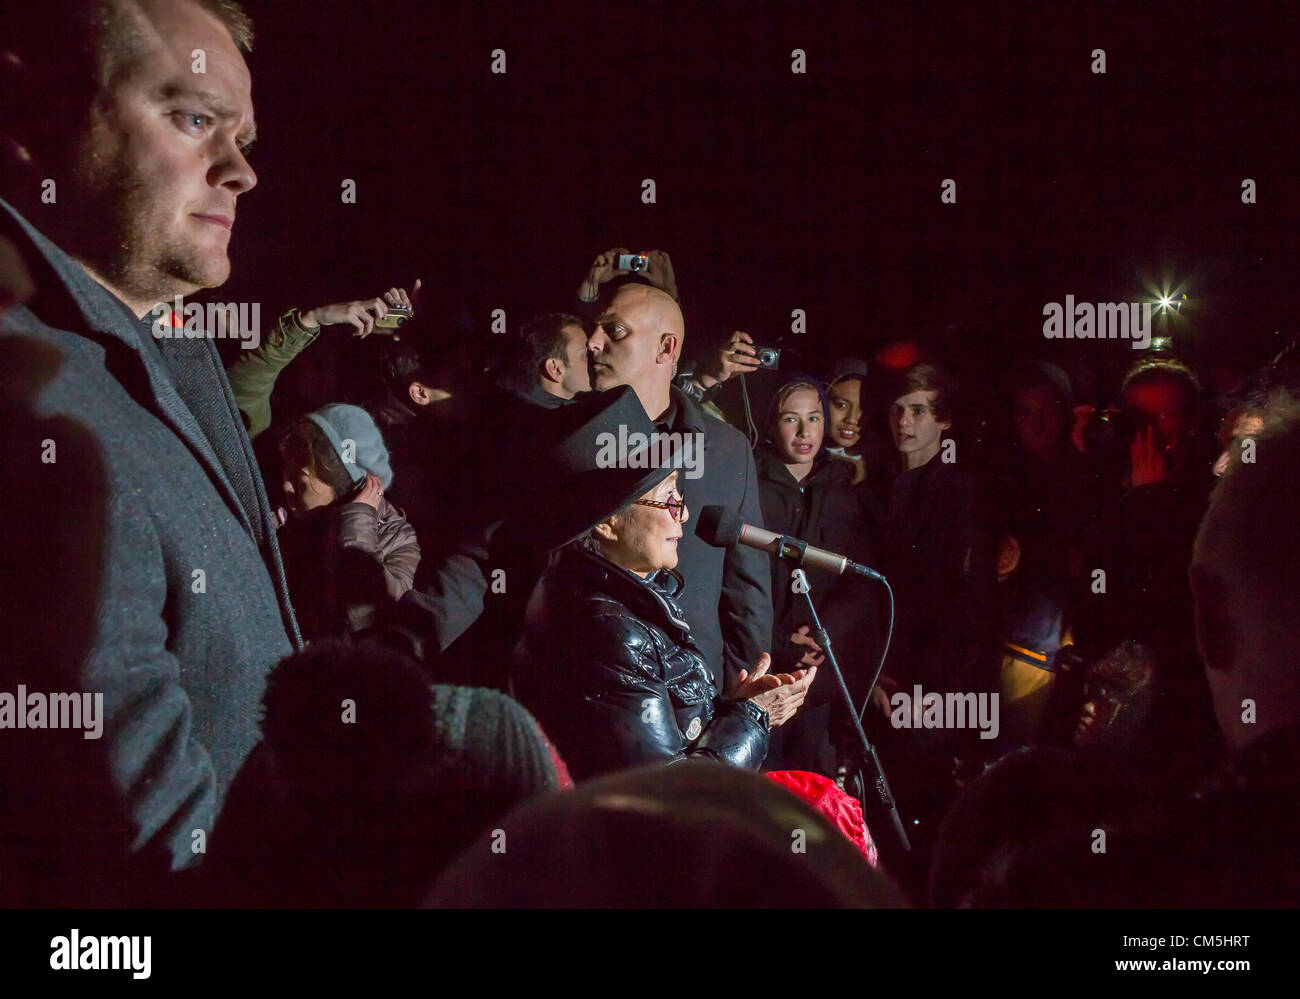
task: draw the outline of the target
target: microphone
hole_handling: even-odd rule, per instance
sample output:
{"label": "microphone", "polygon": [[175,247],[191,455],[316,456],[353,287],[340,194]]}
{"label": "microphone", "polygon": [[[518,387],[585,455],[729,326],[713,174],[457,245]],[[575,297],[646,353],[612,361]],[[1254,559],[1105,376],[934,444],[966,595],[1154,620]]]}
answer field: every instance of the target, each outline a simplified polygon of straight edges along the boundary
{"label": "microphone", "polygon": [[873,569],[849,559],[843,555],[815,547],[795,538],[787,537],[741,521],[738,514],[723,505],[704,506],[698,517],[695,532],[697,536],[711,546],[729,548],[739,544],[765,551],[784,559],[837,574],[852,574],[885,583],[885,577]]}

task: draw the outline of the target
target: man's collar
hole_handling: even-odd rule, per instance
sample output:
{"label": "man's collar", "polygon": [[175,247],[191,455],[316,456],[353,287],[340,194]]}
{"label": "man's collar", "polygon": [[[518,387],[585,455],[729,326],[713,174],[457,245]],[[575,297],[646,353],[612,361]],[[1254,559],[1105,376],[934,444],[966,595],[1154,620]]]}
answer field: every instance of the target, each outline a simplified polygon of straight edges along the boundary
{"label": "man's collar", "polygon": [[138,347],[132,324],[130,336],[124,336],[123,320],[130,320],[133,325],[142,321],[122,301],[90,277],[81,265],[37,229],[7,201],[0,199],[0,229],[13,234],[20,242],[19,248],[37,286],[35,294],[26,304],[42,321],[53,327],[71,330],[88,329],[113,336],[134,348]]}
{"label": "man's collar", "polygon": [[547,409],[557,409],[571,401],[546,391],[538,381],[533,381],[529,386],[527,392],[516,393],[521,399],[532,405]]}
{"label": "man's collar", "polygon": [[669,407],[663,418],[657,421],[658,425],[666,427],[670,431],[679,431],[699,433],[704,432],[705,422],[703,411],[676,385],[671,385],[669,396]]}

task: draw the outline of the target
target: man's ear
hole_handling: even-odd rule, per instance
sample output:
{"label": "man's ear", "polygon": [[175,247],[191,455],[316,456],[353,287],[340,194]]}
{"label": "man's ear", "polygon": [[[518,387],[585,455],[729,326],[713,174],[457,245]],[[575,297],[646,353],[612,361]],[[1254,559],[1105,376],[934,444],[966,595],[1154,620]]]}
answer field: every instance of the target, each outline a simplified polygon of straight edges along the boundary
{"label": "man's ear", "polygon": [[411,400],[418,406],[424,406],[429,405],[432,401],[429,389],[420,382],[412,381],[408,388],[408,393]]}
{"label": "man's ear", "polygon": [[672,333],[668,333],[661,336],[660,347],[655,363],[667,363],[675,365],[680,341],[677,335]]}
{"label": "man's ear", "polygon": [[443,389],[431,387],[419,382],[411,382],[409,389],[409,396],[417,406],[426,406],[449,399],[453,398],[453,393]]}
{"label": "man's ear", "polygon": [[614,527],[615,518],[610,518],[594,526],[594,532],[597,536],[606,541],[617,541],[618,537]]}
{"label": "man's ear", "polygon": [[565,370],[564,364],[557,358],[551,357],[544,360],[541,370],[545,378],[553,382],[561,382],[563,378]]}

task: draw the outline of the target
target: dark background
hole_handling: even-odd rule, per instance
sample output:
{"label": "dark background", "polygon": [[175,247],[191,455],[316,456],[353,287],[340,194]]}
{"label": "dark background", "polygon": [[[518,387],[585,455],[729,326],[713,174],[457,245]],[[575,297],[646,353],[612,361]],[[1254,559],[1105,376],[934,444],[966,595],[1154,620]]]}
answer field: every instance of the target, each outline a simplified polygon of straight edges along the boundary
{"label": "dark background", "polygon": [[[287,2],[247,1],[259,33],[250,64],[260,138],[251,160],[261,183],[241,200],[232,278],[220,298],[264,302],[262,311],[375,295],[392,284],[424,279],[419,331],[450,347],[489,348],[491,310],[505,308],[511,329],[535,312],[576,309],[576,287],[596,253],[615,245],[667,249],[674,261],[686,316],[688,355],[738,329],[791,348],[790,310],[805,309],[808,331],[797,346],[823,365],[844,354],[868,357],[892,339],[923,339],[986,392],[1013,356],[1039,356],[1093,369],[1103,392],[1138,355],[1127,343],[1044,341],[1042,306],[1050,301],[1132,301],[1180,288],[1189,298],[1173,324],[1175,347],[1213,388],[1269,359],[1296,331],[1290,298],[1296,278],[1297,16],[1287,5],[980,4],[927,7],[836,4]],[[306,406],[364,394],[381,348],[375,340],[353,341],[337,326],[285,374],[287,392]],[[957,204],[940,203],[942,179],[957,180]],[[343,178],[357,181],[357,205],[340,203]],[[657,204],[641,204],[642,179],[657,181]],[[494,48],[506,50],[507,74],[489,72]],[[791,73],[793,48],[806,50],[807,74]],[[1106,50],[1106,75],[1091,73],[1092,49]],[[1244,177],[1256,180],[1257,204],[1241,203]]]}

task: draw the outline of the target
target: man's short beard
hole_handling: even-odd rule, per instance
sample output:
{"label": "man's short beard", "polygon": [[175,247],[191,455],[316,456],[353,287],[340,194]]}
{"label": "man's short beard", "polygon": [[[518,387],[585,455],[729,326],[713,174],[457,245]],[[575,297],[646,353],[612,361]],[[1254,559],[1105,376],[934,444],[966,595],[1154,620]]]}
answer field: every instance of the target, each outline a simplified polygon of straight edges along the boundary
{"label": "man's short beard", "polygon": [[198,289],[218,287],[228,279],[230,267],[228,257],[218,263],[205,261],[199,249],[168,233],[167,220],[157,214],[157,200],[150,196],[143,179],[116,161],[93,160],[77,171],[77,220],[70,241],[83,259],[120,293],[137,302],[170,301],[175,295],[187,295]]}
{"label": "man's short beard", "polygon": [[165,221],[153,215],[154,205],[139,185],[131,185],[107,193],[112,201],[116,215],[114,228],[108,231],[120,233],[106,261],[108,279],[123,291],[140,300],[168,300],[177,295],[189,294],[198,289],[219,287],[229,276],[229,260],[218,263],[205,261],[197,249],[168,232]]}

